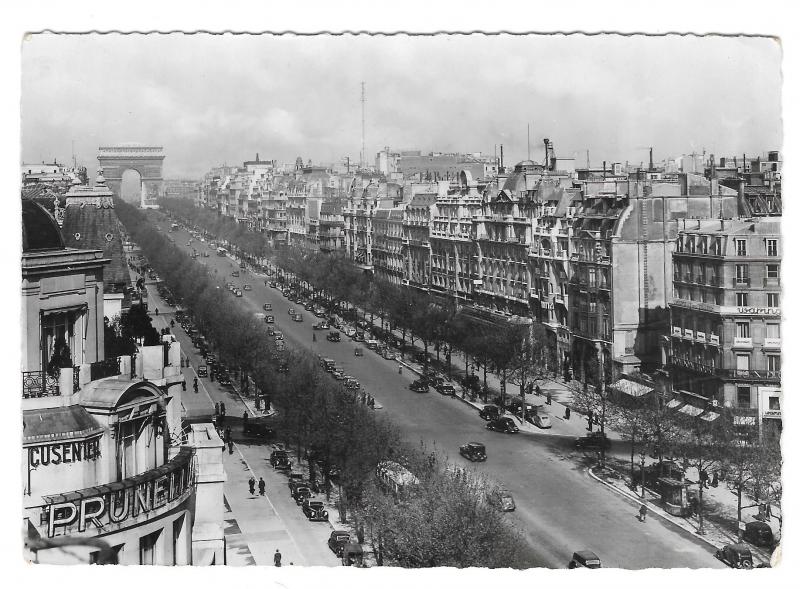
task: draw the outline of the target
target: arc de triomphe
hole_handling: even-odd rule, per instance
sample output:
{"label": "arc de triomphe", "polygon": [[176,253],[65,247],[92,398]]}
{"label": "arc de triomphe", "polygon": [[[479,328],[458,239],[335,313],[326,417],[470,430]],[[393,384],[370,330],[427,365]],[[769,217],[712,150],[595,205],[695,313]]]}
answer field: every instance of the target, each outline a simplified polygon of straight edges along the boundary
{"label": "arc de triomphe", "polygon": [[165,155],[161,146],[148,146],[124,144],[123,145],[99,147],[97,157],[108,187],[117,197],[122,198],[122,178],[125,171],[134,170],[138,172],[141,179],[141,200],[137,204],[143,208],[153,208],[157,207],[156,200],[164,194],[163,179],[163,162]]}

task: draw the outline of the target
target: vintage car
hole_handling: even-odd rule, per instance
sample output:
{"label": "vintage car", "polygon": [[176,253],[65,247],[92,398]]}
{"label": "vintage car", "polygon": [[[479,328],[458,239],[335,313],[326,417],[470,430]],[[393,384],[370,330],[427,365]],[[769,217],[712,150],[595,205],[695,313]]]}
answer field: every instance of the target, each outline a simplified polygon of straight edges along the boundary
{"label": "vintage car", "polygon": [[486,421],[490,421],[496,419],[500,417],[500,408],[495,405],[488,404],[484,406],[479,412],[479,416]]}
{"label": "vintage car", "polygon": [[231,274],[232,277],[239,277],[239,271],[233,271]]}
{"label": "vintage car", "polygon": [[340,333],[337,331],[333,331],[329,333],[328,333],[326,337],[327,341],[332,342],[340,342]]}
{"label": "vintage car", "polygon": [[313,324],[312,328],[315,330],[328,330],[330,327],[328,323],[324,321],[321,321],[314,324]]}
{"label": "vintage car", "polygon": [[537,413],[532,416],[531,421],[534,425],[540,428],[544,429],[548,429],[552,427],[551,419],[549,415]]}
{"label": "vintage car", "polygon": [[302,314],[298,313],[296,313],[292,316],[292,320],[296,322],[303,322],[303,318]]}
{"label": "vintage car", "polygon": [[352,377],[349,377],[345,379],[344,385],[347,389],[352,390],[357,390],[360,388],[360,384],[356,379]]}
{"label": "vintage car", "polygon": [[198,377],[208,377],[208,369],[207,365],[201,363],[198,367],[197,372]]}
{"label": "vintage car", "polygon": [[263,305],[263,310],[266,311],[272,311],[272,304],[270,303],[266,303],[264,304]]}
{"label": "vintage car", "polygon": [[582,550],[573,553],[572,558],[568,566],[569,569],[582,568],[602,568],[601,562],[598,556],[594,552],[587,550]]}
{"label": "vintage car", "polygon": [[275,319],[274,315],[267,315],[265,318],[265,322],[268,324],[273,324],[275,323]]}
{"label": "vintage car", "polygon": [[290,472],[288,475],[288,487],[291,495],[293,496],[296,489],[303,486],[310,487],[312,483],[306,479],[304,474],[297,472]]}
{"label": "vintage car", "polygon": [[743,536],[744,540],[756,546],[762,546],[771,547],[775,542],[774,534],[771,528],[767,523],[760,521],[751,521],[746,524]]}
{"label": "vintage car", "polygon": [[487,501],[488,503],[501,511],[507,512],[514,511],[516,506],[512,494],[508,491],[504,489],[495,489],[487,494]]}
{"label": "vintage car", "polygon": [[274,336],[275,331],[274,328],[275,327],[269,326],[268,325],[267,332],[269,336]]}
{"label": "vintage car", "polygon": [[416,392],[421,393],[425,393],[429,392],[429,388],[425,381],[418,379],[409,385],[410,390]]}
{"label": "vintage car", "polygon": [[274,430],[266,424],[269,424],[267,418],[251,418],[244,424],[243,431],[244,435],[248,437],[262,439],[266,440],[274,437]]}
{"label": "vintage car", "polygon": [[328,542],[329,548],[339,557],[341,557],[344,546],[350,542],[350,533],[346,531],[336,530],[331,532]]}
{"label": "vintage car", "polygon": [[243,290],[246,291],[252,291],[252,287],[250,284],[246,284],[243,286]]}
{"label": "vintage car", "polygon": [[442,383],[433,386],[440,394],[448,396],[455,396],[455,389],[453,385],[448,383]]}
{"label": "vintage car", "polygon": [[381,351],[381,355],[384,359],[389,360],[393,360],[396,358],[396,354],[388,349],[389,348],[386,348]]}
{"label": "vintage car", "polygon": [[479,443],[471,442],[460,446],[459,453],[464,457],[471,461],[486,461],[486,450],[484,445]]}
{"label": "vintage car", "polygon": [[277,330],[275,330],[274,334],[274,338],[277,342],[278,341],[284,340],[284,337],[281,331]]}
{"label": "vintage car", "polygon": [[730,567],[740,569],[753,569],[753,558],[750,549],[744,544],[731,544],[725,546],[721,549],[716,551],[715,556]]}
{"label": "vintage car", "polygon": [[354,328],[350,326],[344,326],[340,329],[346,336],[351,337],[355,336],[356,332],[355,328]]}
{"label": "vintage car", "polygon": [[302,510],[307,519],[311,521],[328,521],[328,513],[325,509],[324,503],[321,501],[316,501],[307,499],[303,501]]}
{"label": "vintage car", "polygon": [[354,356],[359,357],[363,357],[363,348],[360,347],[356,347],[354,350]]}
{"label": "vintage car", "polygon": [[217,380],[220,385],[231,385],[231,381],[230,376],[227,371],[221,370],[217,374]]}
{"label": "vintage car", "polygon": [[274,469],[279,470],[291,470],[291,463],[289,459],[287,451],[281,449],[273,450],[270,456],[270,463]]}
{"label": "vintage car", "polygon": [[517,433],[519,429],[511,417],[501,417],[490,421],[486,424],[486,428],[490,430],[502,433]]}
{"label": "vintage car", "polygon": [[294,308],[289,308],[287,312],[288,312],[289,315],[294,315],[296,312]]}
{"label": "vintage car", "polygon": [[270,281],[269,284],[270,287],[274,289],[277,288],[277,282],[273,281]]}
{"label": "vintage car", "polygon": [[295,501],[297,505],[302,505],[305,500],[311,499],[314,495],[311,490],[310,486],[305,485],[301,486],[297,486],[292,492],[292,497]]}
{"label": "vintage car", "polygon": [[578,449],[595,450],[599,450],[602,448],[608,449],[611,445],[610,439],[601,432],[596,431],[588,434],[588,435],[580,437],[575,440],[575,447]]}

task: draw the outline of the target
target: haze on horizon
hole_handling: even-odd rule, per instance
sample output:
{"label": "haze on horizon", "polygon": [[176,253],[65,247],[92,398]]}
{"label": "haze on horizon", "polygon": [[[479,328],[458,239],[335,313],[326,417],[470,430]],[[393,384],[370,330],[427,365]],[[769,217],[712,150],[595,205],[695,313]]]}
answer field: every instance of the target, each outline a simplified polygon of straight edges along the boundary
{"label": "haze on horizon", "polygon": [[578,165],[585,164],[588,149],[593,166],[605,161],[647,161],[647,147],[654,146],[656,159],[703,151],[720,155],[754,155],[781,147],[781,49],[776,39],[739,37],[551,36],[401,36],[141,35],[69,35],[37,34],[25,39],[22,49],[22,161],[71,161],[73,140],[78,161],[94,171],[97,146],[127,142],[165,146],[165,177],[199,178],[214,165],[237,164],[256,156],[291,163],[298,156],[326,164],[349,156],[357,162],[361,146],[361,81],[366,82],[366,136],[368,163],[381,148],[494,153],[495,146],[504,145],[507,165],[527,158],[527,125],[531,124],[531,158],[542,160],[542,138],[551,138],[560,157],[576,156]]}

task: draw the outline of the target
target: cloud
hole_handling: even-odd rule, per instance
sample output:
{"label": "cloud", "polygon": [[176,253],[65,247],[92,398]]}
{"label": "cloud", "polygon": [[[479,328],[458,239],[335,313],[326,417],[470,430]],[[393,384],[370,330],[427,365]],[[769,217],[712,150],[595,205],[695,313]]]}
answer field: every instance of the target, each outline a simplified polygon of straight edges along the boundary
{"label": "cloud", "polygon": [[332,37],[212,36],[175,34],[155,36],[34,35],[23,47],[22,119],[24,160],[70,160],[73,139],[80,159],[93,167],[99,144],[128,141],[163,144],[166,150],[165,175],[199,177],[214,164],[239,162],[254,155],[291,162],[299,155],[320,162],[337,160],[346,155],[356,160],[361,147],[361,81],[366,81],[366,137],[368,154],[384,147],[490,152],[503,142],[508,162],[527,157],[527,125],[531,125],[532,157],[541,158],[541,138],[550,137],[560,154],[579,154],[581,162],[588,148],[593,162],[643,159],[640,147],[653,145],[658,156],[685,153],[702,146],[720,153],[758,152],[780,146],[780,48],[773,40],[752,38],[575,36]]}

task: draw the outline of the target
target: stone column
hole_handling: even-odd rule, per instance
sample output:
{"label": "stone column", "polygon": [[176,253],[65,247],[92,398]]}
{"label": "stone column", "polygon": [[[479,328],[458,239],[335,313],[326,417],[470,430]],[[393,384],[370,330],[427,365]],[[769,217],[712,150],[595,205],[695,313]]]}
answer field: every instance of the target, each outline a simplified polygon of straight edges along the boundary
{"label": "stone column", "polygon": [[223,443],[212,424],[208,423],[191,425],[190,443],[195,449],[195,471],[196,489],[194,523],[192,531],[192,561],[195,565],[209,562],[212,554],[215,564],[223,564],[225,560],[225,551],[223,520],[224,514],[223,484],[226,479],[223,464]]}

